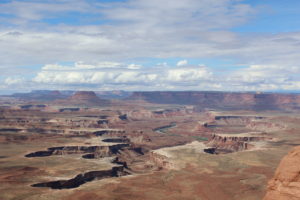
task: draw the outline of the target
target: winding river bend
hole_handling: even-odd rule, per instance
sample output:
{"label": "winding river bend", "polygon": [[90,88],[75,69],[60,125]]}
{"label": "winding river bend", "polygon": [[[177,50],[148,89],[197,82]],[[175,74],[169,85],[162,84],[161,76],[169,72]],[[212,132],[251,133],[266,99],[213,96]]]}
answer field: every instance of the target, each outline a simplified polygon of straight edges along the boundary
{"label": "winding river bend", "polygon": [[156,133],[164,134],[168,133],[168,130],[177,126],[176,122],[172,122],[168,125],[164,126],[153,129],[153,131],[158,132]]}

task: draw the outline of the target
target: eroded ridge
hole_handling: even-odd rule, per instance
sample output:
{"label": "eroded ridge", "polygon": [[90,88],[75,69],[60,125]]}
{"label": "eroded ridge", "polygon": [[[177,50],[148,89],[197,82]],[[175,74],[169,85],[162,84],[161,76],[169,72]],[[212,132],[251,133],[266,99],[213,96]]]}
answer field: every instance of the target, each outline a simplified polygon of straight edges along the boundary
{"label": "eroded ridge", "polygon": [[72,146],[52,147],[47,149],[49,150],[45,151],[39,151],[25,155],[25,157],[42,157],[56,155],[78,154],[92,153],[96,155],[99,158],[105,157],[109,157],[116,154],[122,149],[129,146],[129,144],[115,144],[117,145],[107,146]]}
{"label": "eroded ridge", "polygon": [[267,142],[275,139],[268,133],[285,129],[285,126],[279,123],[271,122],[271,120],[266,117],[261,116],[257,116],[219,115],[210,115],[211,120],[202,124],[203,128],[211,130],[211,135],[206,144],[209,148],[205,149],[205,153],[216,154],[230,153],[239,151],[250,150],[263,146]]}
{"label": "eroded ridge", "polygon": [[129,175],[130,173],[126,171],[124,166],[117,166],[109,170],[95,171],[85,172],[87,173],[80,174],[73,178],[68,180],[60,180],[47,182],[34,184],[33,183],[32,187],[49,187],[53,189],[67,189],[76,188],[85,183],[90,182],[94,180],[99,180],[112,177],[117,177]]}

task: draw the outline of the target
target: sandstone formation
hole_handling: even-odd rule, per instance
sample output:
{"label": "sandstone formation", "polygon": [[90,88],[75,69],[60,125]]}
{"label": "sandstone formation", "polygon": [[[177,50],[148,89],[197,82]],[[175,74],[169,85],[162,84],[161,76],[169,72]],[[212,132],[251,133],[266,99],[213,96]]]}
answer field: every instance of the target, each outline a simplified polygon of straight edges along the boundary
{"label": "sandstone formation", "polygon": [[174,167],[168,160],[168,158],[166,156],[156,153],[152,151],[151,153],[150,151],[150,160],[152,160],[159,168],[164,169],[173,169]]}
{"label": "sandstone formation", "polygon": [[299,200],[300,198],[300,146],[297,146],[284,157],[280,163],[277,169],[273,178],[269,182],[266,197],[265,195],[264,200]]}

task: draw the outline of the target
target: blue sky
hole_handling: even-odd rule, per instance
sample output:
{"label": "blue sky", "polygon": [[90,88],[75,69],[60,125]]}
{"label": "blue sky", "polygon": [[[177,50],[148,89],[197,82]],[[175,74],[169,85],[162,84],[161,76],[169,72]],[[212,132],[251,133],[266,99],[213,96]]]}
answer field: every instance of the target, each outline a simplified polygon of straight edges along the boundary
{"label": "blue sky", "polygon": [[0,8],[0,93],[10,93],[35,89],[114,90],[204,90],[237,91],[300,91],[300,11],[300,1],[294,0],[283,1],[277,0],[165,0],[163,5],[159,0],[28,0],[1,0]]}
{"label": "blue sky", "polygon": [[299,18],[300,20],[300,14],[299,10],[300,6],[300,1],[294,0],[283,1],[277,0],[248,0],[244,2],[254,6],[258,8],[260,12],[255,16],[255,18],[244,25],[237,27],[233,29],[234,31],[249,32],[266,32],[273,33],[288,32],[299,31],[300,23]]}

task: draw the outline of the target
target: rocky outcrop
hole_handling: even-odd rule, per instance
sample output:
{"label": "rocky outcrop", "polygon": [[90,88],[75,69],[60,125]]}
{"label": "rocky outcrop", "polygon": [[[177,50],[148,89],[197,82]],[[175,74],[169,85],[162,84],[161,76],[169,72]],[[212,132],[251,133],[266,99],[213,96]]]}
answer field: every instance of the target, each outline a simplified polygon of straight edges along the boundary
{"label": "rocky outcrop", "polygon": [[149,153],[150,159],[153,163],[156,163],[154,164],[160,168],[158,169],[171,169],[175,167],[168,161],[168,157],[165,156],[152,151]]}
{"label": "rocky outcrop", "polygon": [[[89,117],[89,116],[78,117],[74,117],[64,118],[66,117],[58,118],[54,118],[46,121],[48,122],[46,123],[51,123],[51,125],[55,125],[66,126],[74,128],[107,128],[111,125],[117,124],[119,125],[125,123],[127,120],[126,116],[115,114],[117,115],[107,116],[93,116]],[[75,112],[83,110],[81,109],[76,110],[75,108],[63,108],[61,112]]]}
{"label": "rocky outcrop", "polygon": [[254,145],[250,143],[253,142],[261,141],[269,139],[261,136],[241,135],[235,134],[231,134],[223,135],[214,134],[207,144],[206,145],[213,148],[208,148],[207,153],[211,153],[212,152],[216,154],[221,153],[227,153],[239,151],[248,150],[254,147]]}
{"label": "rocky outcrop", "polygon": [[68,126],[74,128],[107,128],[109,123],[109,120],[107,119],[87,118],[59,118],[55,119],[52,119],[48,121],[50,123],[63,126]]}
{"label": "rocky outcrop", "polygon": [[278,119],[270,117],[257,116],[235,115],[221,115],[219,116],[214,116],[214,119],[212,119],[208,122],[205,122],[199,126],[199,130],[201,128],[214,128],[235,127],[244,127],[251,130],[256,131],[264,132],[264,133],[277,131],[282,130],[286,128],[286,125],[282,124]]}
{"label": "rocky outcrop", "polygon": [[285,156],[280,163],[277,169],[273,178],[269,181],[266,195],[263,200],[299,200],[300,198],[300,146],[296,147]]}
{"label": "rocky outcrop", "polygon": [[238,126],[250,124],[248,123],[255,121],[260,121],[264,119],[264,117],[256,116],[238,116],[230,115],[228,116],[215,116],[215,120],[218,125],[227,125],[234,126],[238,125]]}
{"label": "rocky outcrop", "polygon": [[216,137],[208,143],[207,142],[207,146],[213,147],[215,150],[213,151],[217,154],[218,153],[229,153],[233,152],[246,150],[249,149],[248,143],[240,140],[239,138],[229,138],[217,136],[218,137]]}

